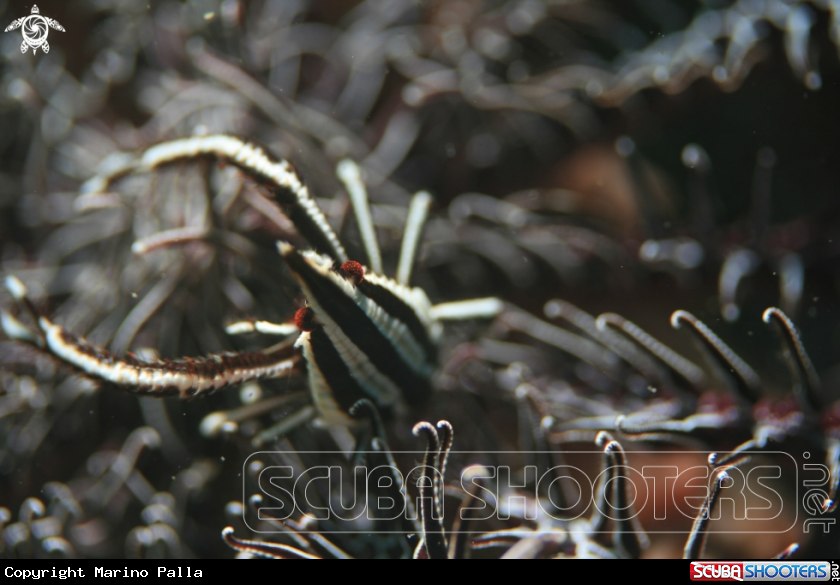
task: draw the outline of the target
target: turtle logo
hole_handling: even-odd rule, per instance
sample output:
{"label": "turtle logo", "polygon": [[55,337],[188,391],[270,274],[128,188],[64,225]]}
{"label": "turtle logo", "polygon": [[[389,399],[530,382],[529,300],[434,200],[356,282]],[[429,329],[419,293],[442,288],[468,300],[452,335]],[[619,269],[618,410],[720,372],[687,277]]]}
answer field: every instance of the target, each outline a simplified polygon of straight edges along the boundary
{"label": "turtle logo", "polygon": [[34,55],[39,47],[43,49],[44,53],[48,53],[50,49],[47,39],[49,27],[59,31],[64,32],[65,30],[57,21],[40,15],[39,10],[37,6],[33,6],[30,15],[13,21],[5,30],[5,33],[22,27],[23,42],[21,46],[21,52],[25,53],[28,47],[32,47]]}

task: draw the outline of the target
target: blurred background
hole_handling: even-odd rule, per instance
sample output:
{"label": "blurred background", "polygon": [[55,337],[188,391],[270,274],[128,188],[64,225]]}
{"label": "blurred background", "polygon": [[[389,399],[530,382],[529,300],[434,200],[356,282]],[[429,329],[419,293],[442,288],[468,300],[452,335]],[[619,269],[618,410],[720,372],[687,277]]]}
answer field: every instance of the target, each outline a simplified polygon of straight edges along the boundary
{"label": "blurred background", "polygon": [[[197,161],[122,180],[107,192],[85,197],[83,182],[114,167],[120,153],[138,152],[162,140],[214,133],[241,135],[294,162],[354,259],[365,255],[335,164],[347,156],[363,167],[388,274],[394,274],[409,196],[423,188],[435,198],[413,280],[437,302],[495,295],[542,319],[545,303],[558,297],[591,314],[619,312],[680,353],[699,359],[690,337],[669,327],[673,310],[688,310],[706,323],[760,374],[764,396],[780,398],[792,387],[776,338],[760,320],[765,308],[778,305],[794,320],[821,380],[826,405],[840,398],[840,214],[840,84],[840,11],[831,1],[738,0],[482,0],[248,1],[44,0],[37,7],[66,30],[48,30],[49,48],[21,51],[21,29],[0,34],[0,273],[22,279],[39,308],[70,330],[121,355],[128,350],[166,357],[267,347],[271,339],[226,336],[224,325],[248,317],[282,322],[292,315],[300,296],[273,248],[277,238],[303,244],[288,221],[265,210],[258,189],[233,170]],[[196,401],[142,398],[86,381],[24,344],[0,338],[0,493],[4,552],[9,556],[233,556],[219,535],[241,515],[242,464],[253,450],[252,442],[307,401],[304,380],[251,384]],[[542,393],[552,417],[570,422],[581,414],[556,397],[566,390],[604,400],[618,413],[641,409],[649,382],[628,370],[604,372],[576,354],[533,340],[509,324],[481,322],[447,327],[433,402],[390,427],[392,446],[419,449],[409,430],[416,420],[446,418],[455,426],[458,450],[521,449],[522,420],[508,375],[515,364]],[[801,517],[795,532],[764,538],[712,536],[707,556],[768,558],[801,536]],[[324,448],[330,437],[306,427],[267,444],[289,451]],[[208,413],[255,407],[223,431],[201,427]],[[0,28],[31,14],[32,4],[0,0]],[[837,538],[802,539],[808,555],[837,556]],[[651,557],[680,555],[684,540],[652,537]],[[730,449],[750,435],[747,421],[730,434],[724,429],[713,448]],[[355,555],[385,555],[394,547],[344,543]],[[176,245],[157,245],[154,236],[179,228],[189,235]],[[692,521],[683,518],[673,529],[687,530]],[[0,305],[14,305],[3,290]]]}

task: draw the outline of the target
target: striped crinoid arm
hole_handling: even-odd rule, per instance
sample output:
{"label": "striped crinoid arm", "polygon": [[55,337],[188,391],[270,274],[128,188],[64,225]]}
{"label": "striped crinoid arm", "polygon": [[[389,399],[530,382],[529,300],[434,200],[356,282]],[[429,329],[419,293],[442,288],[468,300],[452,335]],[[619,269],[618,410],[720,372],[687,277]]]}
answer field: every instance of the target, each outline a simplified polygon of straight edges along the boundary
{"label": "striped crinoid arm", "polygon": [[678,310],[671,315],[671,324],[673,328],[679,329],[685,324],[689,325],[688,329],[693,335],[700,349],[713,369],[717,372],[718,376],[727,386],[731,393],[745,404],[754,404],[760,396],[761,382],[754,370],[747,364],[704,323],[688,312],[683,310]]}
{"label": "striped crinoid arm", "polygon": [[149,172],[163,166],[181,161],[207,157],[238,168],[262,187],[268,190],[274,201],[293,224],[301,235],[318,251],[329,255],[342,263],[348,260],[348,255],[292,163],[272,156],[266,149],[233,136],[223,135],[209,135],[175,140],[154,145],[135,158],[121,153],[114,159],[114,164],[102,164],[107,171],[91,178],[80,189],[84,197],[105,192],[113,181],[133,173]]}
{"label": "striped crinoid arm", "polygon": [[605,468],[615,475],[611,477],[608,475],[602,485],[603,497],[608,503],[609,509],[615,511],[613,538],[613,546],[623,557],[634,558],[639,558],[644,550],[649,547],[649,540],[637,518],[633,508],[633,502],[630,498],[628,490],[632,481],[628,482],[626,477],[627,463],[627,457],[622,445],[606,432],[600,432],[596,438],[595,443],[604,450]]}
{"label": "striped crinoid arm", "polygon": [[301,372],[301,360],[290,343],[281,343],[263,351],[253,352],[230,352],[194,358],[143,360],[131,353],[122,359],[109,351],[69,332],[46,317],[38,314],[28,297],[23,283],[14,276],[6,278],[6,286],[34,323],[34,327],[27,326],[5,310],[2,315],[2,328],[9,338],[31,343],[59,360],[93,379],[112,384],[136,393],[160,396],[177,395],[183,398],[212,393],[222,388],[256,379],[278,378]]}
{"label": "striped crinoid arm", "polygon": [[724,483],[728,481],[729,476],[726,470],[721,470],[715,477],[703,505],[694,521],[691,531],[684,548],[683,558],[692,560],[701,558],[705,547],[706,539],[708,535],[709,523],[712,518],[710,513],[714,507],[720,495]]}
{"label": "striped crinoid arm", "polygon": [[822,400],[820,395],[821,383],[815,368],[803,345],[796,327],[792,321],[784,312],[777,308],[772,307],[765,310],[762,316],[763,321],[768,324],[774,324],[782,342],[784,356],[791,374],[793,385],[793,394],[799,407],[806,414],[813,415],[823,410]]}
{"label": "striped crinoid arm", "polygon": [[443,524],[442,500],[443,496],[443,482],[447,460],[454,436],[452,426],[448,421],[442,420],[435,426],[427,422],[416,423],[412,431],[415,436],[425,436],[427,444],[423,461],[422,476],[418,484],[420,489],[422,538],[415,550],[414,558],[444,559],[448,558],[448,546]]}

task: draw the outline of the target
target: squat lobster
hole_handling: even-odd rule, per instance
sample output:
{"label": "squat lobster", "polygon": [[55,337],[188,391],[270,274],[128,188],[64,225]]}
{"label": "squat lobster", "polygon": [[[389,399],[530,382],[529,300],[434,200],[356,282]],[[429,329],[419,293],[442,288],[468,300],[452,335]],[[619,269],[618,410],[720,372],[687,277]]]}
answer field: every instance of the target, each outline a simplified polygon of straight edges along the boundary
{"label": "squat lobster", "polygon": [[351,260],[291,163],[272,158],[264,149],[229,135],[216,135],[169,141],[149,148],[137,159],[117,166],[108,174],[94,177],[81,188],[85,196],[104,192],[113,181],[131,173],[147,172],[177,161],[208,157],[236,167],[265,189],[314,250],[300,250],[285,242],[278,242],[278,248],[309,303],[295,314],[295,327],[258,321],[232,324],[227,332],[233,334],[251,331],[288,335],[299,329],[301,333],[294,345],[284,342],[259,352],[227,353],[198,358],[143,360],[131,355],[123,359],[74,335],[36,311],[21,281],[12,275],[6,278],[6,286],[35,324],[33,329],[5,311],[2,315],[2,326],[8,337],[32,343],[89,376],[133,391],[158,396],[176,394],[185,399],[251,380],[283,377],[306,369],[313,403],[324,422],[350,425],[349,407],[367,397],[382,411],[393,411],[403,404],[416,404],[428,397],[443,320],[493,317],[502,311],[502,301],[491,298],[432,306],[424,290],[407,285],[431,199],[427,192],[416,193],[410,205],[396,279],[381,275],[381,258],[365,189],[357,166],[348,160],[339,164],[339,174],[348,189],[371,266],[370,270]]}

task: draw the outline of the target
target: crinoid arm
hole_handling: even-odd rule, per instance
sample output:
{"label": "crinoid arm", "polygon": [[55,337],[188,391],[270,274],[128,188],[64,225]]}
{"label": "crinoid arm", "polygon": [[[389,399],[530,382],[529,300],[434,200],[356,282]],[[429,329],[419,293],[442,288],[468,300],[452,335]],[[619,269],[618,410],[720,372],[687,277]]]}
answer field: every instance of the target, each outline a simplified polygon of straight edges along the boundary
{"label": "crinoid arm", "polygon": [[226,353],[196,358],[142,360],[131,354],[123,358],[72,334],[46,317],[38,314],[26,293],[26,288],[15,276],[6,278],[6,286],[18,303],[35,324],[31,328],[6,312],[3,316],[2,327],[8,337],[35,345],[66,364],[94,379],[113,384],[133,392],[158,396],[177,395],[183,398],[214,392],[224,387],[255,379],[284,377],[300,371],[300,359],[290,344],[280,344],[261,352]]}
{"label": "crinoid arm", "polygon": [[267,335],[280,336],[284,337],[300,332],[294,324],[284,323],[279,324],[260,320],[246,320],[233,323],[227,326],[225,330],[228,335],[237,335],[256,332]]}
{"label": "crinoid arm", "polygon": [[666,365],[668,369],[680,379],[684,380],[689,387],[700,390],[706,382],[704,373],[699,367],[654,338],[634,323],[615,313],[605,313],[598,316],[596,320],[596,327],[601,330],[612,328],[621,332],[661,362]]}
{"label": "crinoid arm", "polygon": [[685,546],[683,555],[683,559],[694,560],[701,558],[705,547],[706,538],[708,534],[708,525],[711,519],[711,511],[714,507],[720,494],[723,483],[727,481],[728,477],[727,471],[723,470],[718,473],[704,503],[693,524],[691,532]]}
{"label": "crinoid arm", "polygon": [[808,414],[814,414],[821,411],[822,404],[820,396],[821,385],[819,377],[801,341],[797,329],[790,318],[778,308],[772,307],[765,310],[762,316],[763,321],[768,324],[774,324],[783,344],[783,352],[794,384],[793,393],[799,407]]}
{"label": "crinoid arm", "polygon": [[260,541],[239,539],[233,535],[234,531],[232,527],[226,527],[222,532],[222,537],[226,544],[235,550],[240,552],[265,558],[278,559],[318,559],[319,557],[312,555],[292,546],[276,543]]}
{"label": "crinoid arm", "polygon": [[596,438],[596,444],[604,450],[606,467],[614,475],[606,478],[602,486],[604,492],[602,495],[609,505],[607,509],[614,510],[618,515],[614,518],[615,528],[613,535],[614,546],[624,556],[630,558],[639,558],[644,550],[649,547],[649,540],[637,518],[628,492],[629,486],[627,475],[627,457],[622,445],[606,432],[601,432]]}
{"label": "crinoid arm", "polygon": [[442,420],[435,426],[427,422],[416,423],[412,431],[415,436],[423,435],[427,441],[420,482],[421,520],[423,535],[415,551],[415,558],[444,559],[448,558],[448,546],[443,525],[443,481],[448,457],[453,441],[453,429],[448,421]]}
{"label": "crinoid arm", "polygon": [[200,158],[211,158],[238,168],[270,193],[273,200],[315,250],[327,254],[342,264],[349,259],[346,252],[292,163],[286,160],[276,159],[263,148],[235,137],[226,135],[210,135],[175,140],[154,145],[143,152],[131,163],[118,165],[110,172],[93,177],[82,186],[82,196],[105,192],[112,182],[130,173],[149,172],[161,167],[181,161]]}
{"label": "crinoid arm", "polygon": [[758,400],[760,393],[761,381],[753,369],[747,364],[706,325],[689,312],[682,310],[678,310],[671,315],[671,326],[678,330],[685,324],[689,325],[688,329],[693,335],[697,343],[710,365],[717,373],[722,382],[726,383],[730,391],[745,404],[753,404]]}

